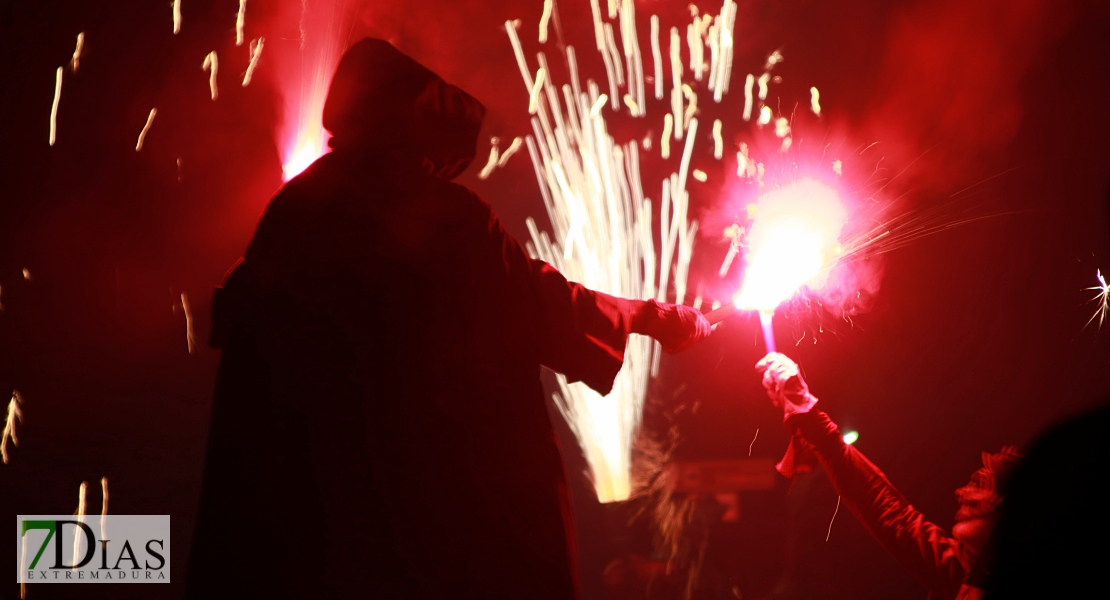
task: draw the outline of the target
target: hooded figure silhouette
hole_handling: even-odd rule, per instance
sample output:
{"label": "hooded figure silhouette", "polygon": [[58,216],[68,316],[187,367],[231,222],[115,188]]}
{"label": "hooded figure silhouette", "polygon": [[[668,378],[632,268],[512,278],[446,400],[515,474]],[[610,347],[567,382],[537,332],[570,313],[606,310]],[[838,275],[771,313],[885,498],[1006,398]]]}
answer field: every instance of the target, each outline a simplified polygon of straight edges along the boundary
{"label": "hooded figure silhouette", "polygon": [[577,595],[570,506],[560,453],[544,402],[538,371],[543,364],[605,394],[621,366],[628,334],[643,332],[675,351],[706,337],[710,329],[699,313],[686,307],[614,298],[567,281],[551,266],[532,258],[506,233],[487,204],[451,180],[472,162],[484,107],[384,41],[366,38],[350,48],[336,70],[323,116],[334,149],[292,180],[271,201],[244,256],[214,295],[212,345],[223,350],[215,391],[204,482],[187,587],[188,597],[437,598],[572,598]]}

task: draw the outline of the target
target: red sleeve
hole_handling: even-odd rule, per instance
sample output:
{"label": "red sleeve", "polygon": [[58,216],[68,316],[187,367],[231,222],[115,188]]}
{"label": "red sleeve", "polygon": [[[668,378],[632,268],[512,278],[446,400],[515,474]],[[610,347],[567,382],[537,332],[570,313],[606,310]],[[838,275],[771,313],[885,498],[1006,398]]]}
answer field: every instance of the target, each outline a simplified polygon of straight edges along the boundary
{"label": "red sleeve", "polygon": [[813,446],[818,459],[844,504],[891,555],[934,594],[943,599],[955,599],[975,557],[974,551],[922,516],[890,482],[882,471],[851,445],[844,443],[838,428],[824,412],[812,411],[792,416],[787,423],[788,427],[796,428],[805,441]]}
{"label": "red sleeve", "polygon": [[599,393],[605,394],[611,391],[615,378],[623,363],[628,336],[631,332],[633,305],[631,301],[591,290],[580,284],[568,281],[560,272],[548,263],[529,257],[524,248],[506,232],[497,217],[483,202],[488,212],[488,234],[496,246],[514,294],[513,301],[523,303],[529,328],[535,332],[540,362],[545,366],[565,375],[570,382],[581,381]]}

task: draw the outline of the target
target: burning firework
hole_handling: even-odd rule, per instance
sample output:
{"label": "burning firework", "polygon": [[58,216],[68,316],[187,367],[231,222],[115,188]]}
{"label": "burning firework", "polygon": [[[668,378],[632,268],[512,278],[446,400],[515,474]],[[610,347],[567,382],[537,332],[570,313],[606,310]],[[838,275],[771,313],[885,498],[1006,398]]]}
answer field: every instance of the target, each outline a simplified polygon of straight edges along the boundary
{"label": "burning firework", "polygon": [[1092,302],[1096,302],[1100,305],[1096,311],[1088,321],[1085,326],[1087,326],[1097,318],[1099,331],[1104,322],[1110,309],[1110,288],[1101,273],[1101,270],[1097,270],[1096,275],[1099,283],[1100,284],[1086,289],[1093,291],[1097,291],[1097,294],[1092,298]]}
{"label": "burning firework", "polygon": [[16,427],[16,422],[22,422],[22,414],[20,406],[22,405],[23,400],[18,391],[14,390],[8,406],[8,410],[3,430],[0,434],[0,457],[3,463],[7,464],[9,460],[7,448],[7,444],[9,437],[15,446],[19,445]]}

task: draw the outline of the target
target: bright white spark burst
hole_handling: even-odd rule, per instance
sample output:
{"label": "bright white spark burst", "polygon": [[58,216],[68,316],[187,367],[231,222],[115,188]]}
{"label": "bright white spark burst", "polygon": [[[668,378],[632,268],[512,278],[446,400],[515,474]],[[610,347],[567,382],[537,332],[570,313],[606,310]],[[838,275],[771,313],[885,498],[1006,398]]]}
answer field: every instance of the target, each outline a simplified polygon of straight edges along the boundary
{"label": "bright white spark burst", "polygon": [[1098,292],[1092,299],[1092,302],[1099,302],[1099,307],[1088,321],[1085,326],[1087,326],[1097,318],[1098,320],[1098,329],[1100,330],[1110,310],[1110,289],[1100,269],[1095,272],[1099,283],[1100,284],[1086,289]]}
{"label": "bright white spark burst", "polygon": [[217,80],[218,66],[218,58],[215,50],[212,50],[206,57],[202,65],[202,70],[209,72],[209,80],[211,99],[216,100],[218,96]]}

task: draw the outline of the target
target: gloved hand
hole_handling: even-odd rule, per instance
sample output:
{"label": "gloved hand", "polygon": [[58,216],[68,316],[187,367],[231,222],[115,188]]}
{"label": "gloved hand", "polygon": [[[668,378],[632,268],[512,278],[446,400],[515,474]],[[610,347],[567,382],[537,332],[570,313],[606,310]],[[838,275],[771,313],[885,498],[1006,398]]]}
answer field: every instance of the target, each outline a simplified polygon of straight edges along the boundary
{"label": "gloved hand", "polygon": [[711,326],[701,312],[691,307],[659,302],[652,300],[638,302],[632,318],[632,332],[648,336],[660,342],[664,350],[670,353],[676,353],[686,349],[707,338],[711,332]]}
{"label": "gloved hand", "polygon": [[819,400],[810,393],[807,385],[800,375],[797,364],[786,356],[780,353],[773,352],[768,354],[755,365],[756,371],[763,375],[762,383],[775,406],[783,408],[785,422],[791,415],[810,412]]}

